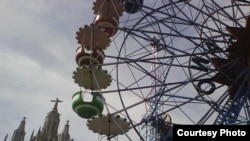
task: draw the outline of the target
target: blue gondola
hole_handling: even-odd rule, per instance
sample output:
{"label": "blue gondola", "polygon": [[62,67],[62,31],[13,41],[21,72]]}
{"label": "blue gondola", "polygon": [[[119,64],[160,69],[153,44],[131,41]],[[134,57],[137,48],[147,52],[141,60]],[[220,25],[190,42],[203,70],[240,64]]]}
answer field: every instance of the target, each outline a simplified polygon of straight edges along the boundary
{"label": "blue gondola", "polygon": [[127,13],[132,14],[134,14],[141,10],[143,4],[143,0],[124,0],[123,3],[124,9]]}

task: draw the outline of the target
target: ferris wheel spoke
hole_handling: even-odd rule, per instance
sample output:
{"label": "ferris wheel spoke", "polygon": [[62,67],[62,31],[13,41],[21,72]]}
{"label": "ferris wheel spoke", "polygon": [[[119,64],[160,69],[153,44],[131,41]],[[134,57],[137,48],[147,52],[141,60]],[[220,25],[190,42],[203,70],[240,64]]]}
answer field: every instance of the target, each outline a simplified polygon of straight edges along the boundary
{"label": "ferris wheel spoke", "polygon": [[[249,14],[249,2],[240,0],[223,1],[209,0],[168,0],[154,1],[138,0],[105,1],[96,0],[93,7],[95,18],[91,26],[87,26],[79,31],[77,35],[78,42],[81,42],[81,49],[85,52],[77,54],[78,63],[86,57],[85,51],[89,53],[84,65],[85,67],[80,66],[76,73],[75,78],[80,85],[86,89],[85,93],[99,92],[100,98],[105,98],[105,107],[104,112],[108,112],[107,116],[93,118],[90,123],[92,124],[99,120],[109,119],[115,120],[108,124],[121,131],[127,138],[125,139],[131,140],[128,130],[133,129],[133,134],[136,134],[140,140],[151,141],[165,141],[170,135],[173,124],[234,124],[242,123],[249,120],[250,107],[249,98],[249,85],[243,80],[249,76],[243,71],[249,67],[249,54],[242,50],[245,46],[238,46],[239,38],[248,39]],[[116,121],[116,115],[121,115],[127,119]],[[83,80],[87,80],[91,83],[95,80],[92,85],[87,85]],[[114,135],[107,135],[110,140],[116,137],[115,133]],[[97,129],[93,126],[89,125],[92,129]],[[90,32],[86,29],[94,29]],[[88,39],[94,40],[89,43]],[[127,122],[131,123],[128,128]],[[90,76],[89,79],[83,77]],[[95,70],[90,72],[87,70]],[[90,38],[87,38],[89,33]],[[132,5],[136,7],[129,7]]]}

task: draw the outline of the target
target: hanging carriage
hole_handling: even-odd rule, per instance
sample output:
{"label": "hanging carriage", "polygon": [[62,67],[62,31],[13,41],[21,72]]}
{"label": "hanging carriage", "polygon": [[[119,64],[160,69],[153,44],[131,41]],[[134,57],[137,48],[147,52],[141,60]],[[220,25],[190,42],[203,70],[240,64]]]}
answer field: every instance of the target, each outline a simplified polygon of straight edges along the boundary
{"label": "hanging carriage", "polygon": [[123,0],[123,4],[124,8],[125,11],[130,14],[134,14],[141,10],[143,4],[143,0]]}
{"label": "hanging carriage", "polygon": [[119,17],[122,16],[123,10],[124,12],[123,7],[121,2],[117,0],[113,1],[107,0],[96,0],[93,4],[93,8],[95,16],[93,24],[96,25],[100,26],[108,35],[110,37],[114,36],[117,33],[119,24]]}
{"label": "hanging carriage", "polygon": [[97,48],[93,50],[87,52],[89,52],[88,54],[85,49],[83,49],[85,48],[81,46],[76,49],[76,55],[75,59],[78,66],[89,65],[96,65],[103,64],[103,59],[104,61],[105,56],[104,52],[100,49]]}
{"label": "hanging carriage", "polygon": [[82,91],[79,91],[74,94],[72,98],[72,107],[75,112],[81,117],[87,119],[91,118],[91,117],[102,113],[104,108],[104,103],[105,99],[104,98],[99,92],[94,92],[90,94],[94,97],[92,97],[92,101],[86,101],[83,96]]}

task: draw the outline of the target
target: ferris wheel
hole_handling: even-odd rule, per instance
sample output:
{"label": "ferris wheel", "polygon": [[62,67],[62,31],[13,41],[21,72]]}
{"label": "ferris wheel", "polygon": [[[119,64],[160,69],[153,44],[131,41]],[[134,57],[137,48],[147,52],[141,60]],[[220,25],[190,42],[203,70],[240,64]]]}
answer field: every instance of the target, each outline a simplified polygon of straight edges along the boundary
{"label": "ferris wheel", "polygon": [[101,141],[104,136],[109,140],[118,140],[118,136],[123,136],[129,140],[158,141],[169,141],[172,137],[172,125],[177,124],[210,124],[219,125],[250,124],[250,91],[249,87],[250,45],[250,2],[246,0],[217,1],[213,0],[138,0],[95,0],[92,8],[94,15],[93,22],[80,27],[76,34],[76,39],[80,46],[76,50],[76,61],[77,67],[73,74],[73,79],[81,89],[73,95],[72,102],[73,110],[82,118],[86,119],[88,128],[99,135]]}

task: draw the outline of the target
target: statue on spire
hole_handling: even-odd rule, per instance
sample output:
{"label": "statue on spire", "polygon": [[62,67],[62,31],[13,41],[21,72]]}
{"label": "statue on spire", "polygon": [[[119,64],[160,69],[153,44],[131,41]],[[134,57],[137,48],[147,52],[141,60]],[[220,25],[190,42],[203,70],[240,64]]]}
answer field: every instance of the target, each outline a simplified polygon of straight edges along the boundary
{"label": "statue on spire", "polygon": [[64,102],[62,101],[57,98],[55,99],[57,100],[50,100],[51,102],[55,102],[55,104],[53,110],[56,110],[57,112],[57,107],[59,102]]}

